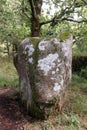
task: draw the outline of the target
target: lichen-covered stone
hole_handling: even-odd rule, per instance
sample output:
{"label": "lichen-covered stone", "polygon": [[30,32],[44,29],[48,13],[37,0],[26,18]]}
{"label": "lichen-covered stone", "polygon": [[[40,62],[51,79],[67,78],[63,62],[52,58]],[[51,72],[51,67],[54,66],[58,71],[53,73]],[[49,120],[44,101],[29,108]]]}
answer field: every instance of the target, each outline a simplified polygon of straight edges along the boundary
{"label": "lichen-covered stone", "polygon": [[71,80],[72,70],[71,71],[72,57],[72,36],[69,36],[71,37],[63,42],[58,42],[60,41],[56,38],[52,38],[49,40],[41,40],[39,43],[39,40],[34,41],[37,43],[32,43],[28,38],[22,41],[19,47],[18,57],[18,61],[17,68],[19,75],[19,83],[22,95],[22,99],[26,101],[27,103],[27,107],[29,108],[30,112],[34,114],[38,112],[39,114],[35,116],[37,116],[41,113],[44,118],[45,114],[50,113],[51,108],[54,107],[59,106],[59,110],[60,110],[63,104],[63,99],[64,101],[65,96],[64,96],[68,86]]}
{"label": "lichen-covered stone", "polygon": [[40,53],[39,55],[37,67],[39,79],[40,79],[38,83],[36,83],[39,95],[38,102],[42,102],[47,103],[57,96],[59,96],[60,97],[62,93],[64,93],[66,88],[68,85],[71,79],[71,72],[72,54],[72,36],[64,42],[59,42],[59,40],[55,38],[48,41],[44,41],[44,40],[40,42],[38,46]]}

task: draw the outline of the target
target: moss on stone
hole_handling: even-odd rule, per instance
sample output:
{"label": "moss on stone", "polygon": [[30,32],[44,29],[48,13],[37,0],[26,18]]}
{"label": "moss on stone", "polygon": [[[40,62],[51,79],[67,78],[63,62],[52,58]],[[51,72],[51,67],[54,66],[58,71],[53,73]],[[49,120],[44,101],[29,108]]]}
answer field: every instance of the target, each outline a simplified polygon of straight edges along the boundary
{"label": "moss on stone", "polygon": [[34,102],[32,106],[33,108],[31,109],[36,109],[37,112],[37,106],[36,108],[35,100],[37,100],[38,96],[38,95],[35,88],[36,88],[36,82],[40,81],[38,79],[38,75],[37,77],[38,73],[36,67],[37,67],[39,54],[39,50],[38,45],[41,39],[38,37],[39,38],[34,37],[36,38],[30,38],[30,42],[34,45],[34,52],[32,56],[33,60],[33,64],[29,63],[29,75],[30,83],[32,91],[33,102]]}
{"label": "moss on stone", "polygon": [[[33,56],[32,56],[34,60],[32,61],[34,61],[33,64],[29,64],[29,70],[30,76],[29,74],[30,82],[32,90],[33,94],[32,92],[33,101],[31,107],[29,108],[29,112],[31,115],[40,119],[42,119],[46,118],[50,115],[56,111],[54,111],[55,107],[55,103],[59,100],[54,98],[52,101],[51,101],[48,103],[44,105],[45,109],[40,109],[40,105],[38,105],[36,104],[36,100],[37,100],[39,96],[35,88],[38,86],[35,86],[36,82],[38,82],[39,81],[38,76],[38,72],[36,68],[38,63],[39,54],[40,54],[38,46],[39,42],[43,39],[39,38],[35,38],[37,37],[33,38],[30,38],[30,42],[34,45],[35,52],[34,50]],[[53,38],[52,37],[50,38],[49,39],[49,40]]]}
{"label": "moss on stone", "polygon": [[40,37],[29,37],[30,42],[34,45],[34,48],[37,44],[38,43],[43,39]]}
{"label": "moss on stone", "polygon": [[39,119],[45,119],[45,115],[44,110],[41,110],[38,105],[34,102],[33,102],[31,106],[29,108],[29,114],[32,114],[30,115]]}
{"label": "moss on stone", "polygon": [[62,42],[66,40],[70,37],[70,32],[67,31],[65,32],[60,33],[59,37],[57,38],[61,41],[59,42]]}

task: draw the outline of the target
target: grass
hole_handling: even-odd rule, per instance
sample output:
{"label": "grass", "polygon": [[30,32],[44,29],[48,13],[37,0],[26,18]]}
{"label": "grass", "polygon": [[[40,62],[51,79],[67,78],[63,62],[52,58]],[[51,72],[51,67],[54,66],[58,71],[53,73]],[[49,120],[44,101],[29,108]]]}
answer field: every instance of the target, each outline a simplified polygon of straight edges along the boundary
{"label": "grass", "polygon": [[87,88],[87,80],[85,78],[81,77],[77,76],[79,75],[73,74],[73,78],[72,83],[69,90],[68,95],[69,99],[68,97],[68,102],[72,103],[71,104],[70,111],[73,111],[74,113],[81,114],[82,113],[87,114],[87,90],[86,92]]}
{"label": "grass", "polygon": [[[26,122],[24,126],[25,130],[31,129],[32,130],[87,130],[87,80],[83,75],[79,74],[80,75],[74,74],[73,73],[72,81],[71,85],[69,87],[67,99],[65,103],[64,107],[61,114],[57,115],[53,117],[49,117],[49,119],[48,120],[40,121],[37,120],[31,123],[27,121]],[[1,88],[3,86],[16,86],[14,85],[18,84],[18,78],[16,70],[13,65],[12,60],[12,58],[4,57],[0,57],[0,84]],[[82,76],[84,77],[81,77]]]}
{"label": "grass", "polygon": [[18,82],[18,77],[17,72],[13,64],[12,58],[10,57],[5,57],[7,56],[3,57],[5,56],[2,57],[1,55],[0,60],[0,86],[6,86],[4,87],[9,86],[16,85]]}
{"label": "grass", "polygon": [[87,52],[86,51],[82,52],[77,50],[75,51],[73,51],[73,56],[87,56]]}

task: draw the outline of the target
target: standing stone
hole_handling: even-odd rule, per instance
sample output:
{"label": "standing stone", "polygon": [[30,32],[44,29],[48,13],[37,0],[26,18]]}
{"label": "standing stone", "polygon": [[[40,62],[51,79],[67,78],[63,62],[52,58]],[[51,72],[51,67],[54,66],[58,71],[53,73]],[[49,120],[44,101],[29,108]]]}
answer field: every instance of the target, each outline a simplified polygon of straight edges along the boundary
{"label": "standing stone", "polygon": [[[21,92],[22,98],[22,99],[26,104],[27,102],[27,107],[30,113],[35,116],[41,118],[43,118],[49,115],[52,111],[52,109],[55,113],[55,110],[61,111],[65,98],[67,88],[71,80],[72,71],[71,67],[72,61],[72,36],[70,36],[70,38],[65,40],[64,42],[60,42],[57,38],[53,38],[49,40],[41,40],[37,38],[33,40],[30,40],[27,38],[22,41],[19,47],[18,56],[16,66],[19,76],[19,84]],[[34,41],[36,42],[31,42]]]}

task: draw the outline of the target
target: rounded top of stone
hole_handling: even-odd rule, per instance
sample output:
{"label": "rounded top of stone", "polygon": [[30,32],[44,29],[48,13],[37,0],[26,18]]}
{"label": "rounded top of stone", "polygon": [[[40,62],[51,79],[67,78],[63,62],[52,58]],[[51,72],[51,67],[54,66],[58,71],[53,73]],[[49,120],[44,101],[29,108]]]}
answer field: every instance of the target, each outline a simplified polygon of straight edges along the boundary
{"label": "rounded top of stone", "polygon": [[25,38],[21,43],[21,44],[28,43],[29,43],[29,38]]}

